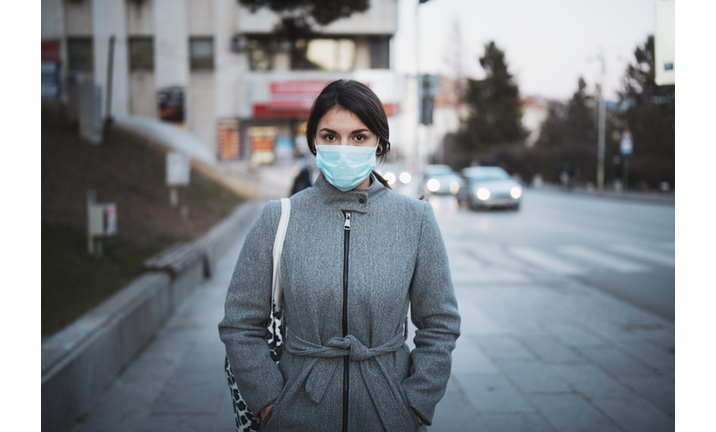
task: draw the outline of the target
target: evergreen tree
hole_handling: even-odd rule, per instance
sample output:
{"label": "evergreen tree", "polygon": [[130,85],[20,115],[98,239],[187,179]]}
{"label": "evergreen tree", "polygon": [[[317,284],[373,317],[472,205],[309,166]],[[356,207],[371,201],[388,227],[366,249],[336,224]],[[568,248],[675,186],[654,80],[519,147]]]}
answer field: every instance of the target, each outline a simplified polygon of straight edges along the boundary
{"label": "evergreen tree", "polygon": [[621,104],[628,107],[621,117],[625,127],[629,128],[633,138],[633,155],[629,164],[629,184],[640,182],[655,188],[659,182],[668,181],[673,187],[675,179],[675,85],[658,86],[655,82],[654,53],[654,36],[649,35],[643,46],[637,47],[634,53],[636,62],[628,66],[623,82],[623,87],[619,94]]}
{"label": "evergreen tree", "polygon": [[502,145],[513,144],[522,140],[528,135],[521,122],[522,114],[522,109],[519,97],[519,89],[508,69],[505,59],[505,54],[492,41],[485,45],[485,54],[478,59],[486,74],[485,79],[479,80],[469,79],[465,99],[470,109],[468,117],[462,124],[455,138],[458,146],[463,152],[470,153],[488,151]]}

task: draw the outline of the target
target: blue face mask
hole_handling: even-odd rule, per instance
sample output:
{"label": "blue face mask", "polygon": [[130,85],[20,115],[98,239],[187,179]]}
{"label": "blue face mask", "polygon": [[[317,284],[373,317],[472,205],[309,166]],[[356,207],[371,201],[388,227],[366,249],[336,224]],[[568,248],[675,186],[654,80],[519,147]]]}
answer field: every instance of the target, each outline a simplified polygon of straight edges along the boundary
{"label": "blue face mask", "polygon": [[320,168],[326,180],[341,191],[347,191],[353,189],[366,179],[376,166],[376,155],[377,147],[362,147],[347,145],[316,145],[316,166]]}

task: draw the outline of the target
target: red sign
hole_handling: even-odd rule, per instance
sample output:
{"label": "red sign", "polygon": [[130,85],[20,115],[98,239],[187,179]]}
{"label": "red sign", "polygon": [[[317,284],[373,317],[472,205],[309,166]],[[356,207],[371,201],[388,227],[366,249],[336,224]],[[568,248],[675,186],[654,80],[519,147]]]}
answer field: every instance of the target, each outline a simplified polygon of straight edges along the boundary
{"label": "red sign", "polygon": [[41,41],[41,61],[56,62],[60,60],[60,48],[59,41]]}

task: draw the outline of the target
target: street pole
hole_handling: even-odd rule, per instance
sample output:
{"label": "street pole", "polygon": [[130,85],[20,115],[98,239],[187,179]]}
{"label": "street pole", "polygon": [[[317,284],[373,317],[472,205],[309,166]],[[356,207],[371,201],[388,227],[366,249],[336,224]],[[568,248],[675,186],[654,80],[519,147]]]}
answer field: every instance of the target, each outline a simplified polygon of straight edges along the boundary
{"label": "street pole", "polygon": [[599,197],[603,195],[604,187],[604,165],[605,143],[606,103],[604,99],[606,70],[605,61],[603,53],[598,56],[602,64],[601,75],[601,83],[599,91],[599,106],[598,137],[598,152],[597,175],[597,189]]}
{"label": "street pole", "polygon": [[417,167],[421,161],[421,136],[420,132],[421,118],[421,85],[422,85],[420,77],[420,24],[419,13],[421,1],[419,0],[415,0],[416,7],[415,8],[415,30],[416,50],[415,54],[416,62],[416,77],[417,121],[414,159],[414,166]]}
{"label": "street pole", "polygon": [[106,110],[106,114],[103,131],[105,136],[109,133],[109,129],[112,124],[112,116],[111,109],[112,99],[112,95],[113,63],[115,39],[115,35],[111,35],[109,41],[107,67],[107,84],[106,82],[107,89]]}

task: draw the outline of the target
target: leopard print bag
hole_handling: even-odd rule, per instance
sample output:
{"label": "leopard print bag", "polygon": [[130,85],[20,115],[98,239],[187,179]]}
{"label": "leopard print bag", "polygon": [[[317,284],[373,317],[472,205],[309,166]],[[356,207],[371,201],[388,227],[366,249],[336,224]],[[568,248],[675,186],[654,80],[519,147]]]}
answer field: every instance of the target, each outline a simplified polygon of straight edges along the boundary
{"label": "leopard print bag", "polygon": [[[290,212],[290,202],[288,198],[281,198],[282,212],[274,244],[273,262],[272,305],[267,325],[267,342],[272,360],[278,365],[279,363],[284,342],[285,326],[281,305],[282,297],[282,290],[280,272],[280,259]],[[237,428],[237,432],[259,431],[261,423],[259,416],[251,412],[244,400],[235,381],[228,356],[226,356],[224,367],[232,400],[233,409]]]}

